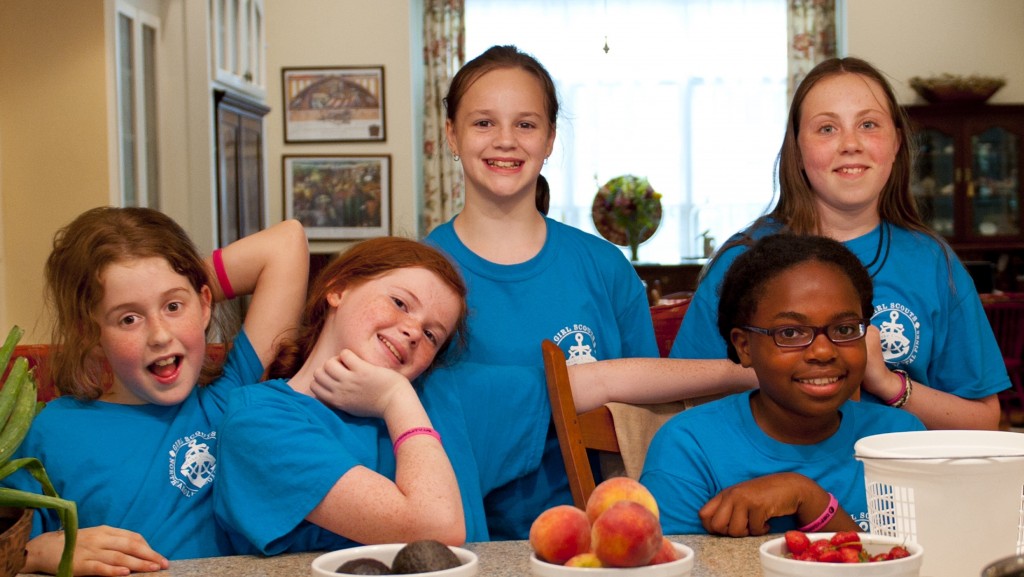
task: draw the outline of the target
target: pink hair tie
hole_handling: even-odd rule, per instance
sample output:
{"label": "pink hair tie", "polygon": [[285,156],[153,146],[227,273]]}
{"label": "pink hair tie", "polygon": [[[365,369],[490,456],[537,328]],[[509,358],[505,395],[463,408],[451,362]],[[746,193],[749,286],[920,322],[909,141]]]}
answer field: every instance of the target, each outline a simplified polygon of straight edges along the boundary
{"label": "pink hair tie", "polygon": [[440,434],[435,430],[429,427],[416,427],[408,430],[399,435],[393,444],[394,453],[397,454],[399,448],[405,441],[414,436],[421,435],[427,435],[435,438],[439,443],[441,440]]}
{"label": "pink hair tie", "polygon": [[226,300],[230,300],[235,298],[236,296],[226,273],[221,252],[221,249],[215,249],[212,254],[212,260],[215,272],[222,291]]}

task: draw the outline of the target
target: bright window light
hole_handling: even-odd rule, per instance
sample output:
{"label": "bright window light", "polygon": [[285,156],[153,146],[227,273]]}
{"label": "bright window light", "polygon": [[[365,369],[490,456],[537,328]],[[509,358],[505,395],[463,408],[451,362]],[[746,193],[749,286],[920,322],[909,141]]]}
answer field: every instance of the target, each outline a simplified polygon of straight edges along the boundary
{"label": "bright window light", "polygon": [[663,221],[656,234],[639,249],[641,262],[675,263],[703,256],[701,233],[707,230],[720,243],[764,212],[773,203],[774,163],[785,128],[787,60],[786,0],[516,0],[466,0],[466,60],[497,44],[513,44],[538,58],[554,77],[562,106],[554,152],[542,172],[551,184],[550,216],[596,235],[590,209],[599,184],[624,173],[645,176],[663,197]]}

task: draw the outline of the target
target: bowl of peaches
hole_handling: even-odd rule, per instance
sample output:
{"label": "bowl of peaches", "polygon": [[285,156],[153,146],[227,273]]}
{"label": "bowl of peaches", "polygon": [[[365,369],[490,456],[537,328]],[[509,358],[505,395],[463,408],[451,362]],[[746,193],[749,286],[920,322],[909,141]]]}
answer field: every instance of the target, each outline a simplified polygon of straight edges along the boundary
{"label": "bowl of peaches", "polygon": [[694,551],[683,544],[673,542],[663,535],[656,501],[649,491],[638,482],[627,477],[613,477],[599,484],[588,499],[585,511],[569,505],[556,506],[542,512],[532,523],[529,539],[532,550],[530,561],[531,576],[537,577],[690,577],[694,564]]}

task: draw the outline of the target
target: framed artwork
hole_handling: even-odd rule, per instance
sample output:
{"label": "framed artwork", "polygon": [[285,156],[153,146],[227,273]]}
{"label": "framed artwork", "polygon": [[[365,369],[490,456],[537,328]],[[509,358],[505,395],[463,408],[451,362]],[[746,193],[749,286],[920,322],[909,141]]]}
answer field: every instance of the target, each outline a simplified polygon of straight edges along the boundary
{"label": "framed artwork", "polygon": [[327,155],[313,156],[283,155],[285,218],[295,218],[303,224],[310,240],[358,240],[391,234],[391,202],[390,155],[361,156],[353,155]]}
{"label": "framed artwork", "polygon": [[305,68],[282,68],[285,143],[322,142],[381,142],[386,140],[386,127],[384,111],[384,66],[365,67]]}

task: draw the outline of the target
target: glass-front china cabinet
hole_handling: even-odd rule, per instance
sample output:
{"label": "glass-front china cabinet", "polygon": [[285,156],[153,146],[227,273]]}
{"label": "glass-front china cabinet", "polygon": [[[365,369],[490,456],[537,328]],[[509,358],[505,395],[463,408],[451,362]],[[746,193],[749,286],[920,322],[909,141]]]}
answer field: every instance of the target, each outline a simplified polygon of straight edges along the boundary
{"label": "glass-front china cabinet", "polygon": [[946,238],[963,261],[991,261],[996,267],[1002,290],[1024,290],[1019,280],[1024,270],[1024,208],[1020,169],[1024,161],[1024,105],[950,104],[909,105],[906,109],[914,129],[917,151],[912,178],[912,191],[926,223]]}
{"label": "glass-front china cabinet", "polygon": [[1020,245],[1022,238],[1022,194],[1019,171],[1024,158],[1024,105],[926,105],[908,107],[907,111],[915,128],[918,148],[912,187],[920,209],[927,223],[950,240],[954,247],[980,245]]}

